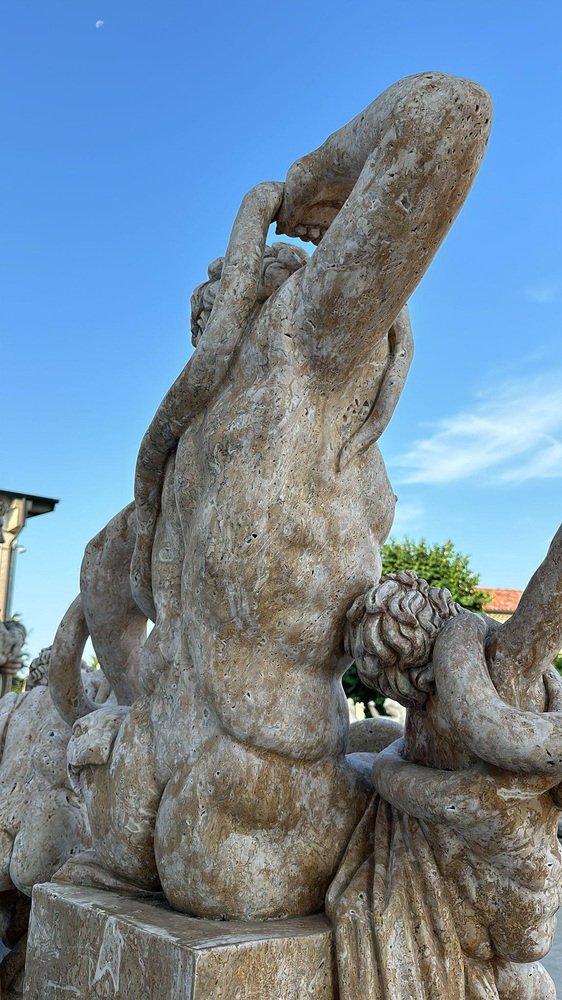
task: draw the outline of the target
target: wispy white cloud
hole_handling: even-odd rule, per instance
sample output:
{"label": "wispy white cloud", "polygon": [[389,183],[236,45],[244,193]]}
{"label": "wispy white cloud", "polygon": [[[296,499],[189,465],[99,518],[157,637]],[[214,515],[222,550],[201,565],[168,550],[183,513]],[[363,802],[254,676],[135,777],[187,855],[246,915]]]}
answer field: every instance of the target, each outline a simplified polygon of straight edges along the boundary
{"label": "wispy white cloud", "polygon": [[430,426],[431,433],[415,442],[411,449],[396,458],[391,464],[403,470],[401,480],[407,483],[444,484],[476,477],[499,483],[523,482],[531,479],[562,478],[562,371],[526,382],[507,382],[479,396],[473,407],[453,414]]}
{"label": "wispy white cloud", "polygon": [[562,476],[562,441],[552,438],[549,442],[547,438],[539,451],[526,462],[513,468],[505,470],[502,474],[502,480],[506,482],[520,482],[532,479],[558,478]]}
{"label": "wispy white cloud", "polygon": [[540,282],[534,285],[529,286],[524,289],[525,296],[532,302],[542,305],[549,304],[557,299],[559,291],[559,284],[552,282]]}
{"label": "wispy white cloud", "polygon": [[98,19],[95,24],[96,29],[99,29],[103,27],[104,25],[104,21],[100,19]]}

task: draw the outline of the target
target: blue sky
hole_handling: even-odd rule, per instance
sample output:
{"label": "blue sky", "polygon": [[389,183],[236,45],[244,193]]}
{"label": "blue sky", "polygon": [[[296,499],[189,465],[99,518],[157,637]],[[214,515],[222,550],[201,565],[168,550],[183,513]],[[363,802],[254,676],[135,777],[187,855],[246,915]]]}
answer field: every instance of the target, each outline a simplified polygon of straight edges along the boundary
{"label": "blue sky", "polygon": [[417,350],[406,391],[381,445],[399,501],[395,532],[440,542],[451,537],[489,586],[524,587],[560,521],[562,474],[562,204],[561,196],[562,16],[558,0],[531,3],[514,0],[396,0],[390,5],[371,0],[286,0],[284,4],[125,0],[4,0],[1,22],[2,160],[1,324],[4,432],[0,460],[0,487],[61,498],[55,513],[30,521],[21,539],[14,606],[30,628],[30,652],[50,642],[58,621],[77,592],[81,554],[87,540],[131,498],[134,464],[139,441],[160,400],[189,355],[188,306],[191,289],[206,277],[206,263],[223,252],[237,207],[246,190],[262,179],[282,179],[290,163],[356,114],[390,83],[409,73],[433,68],[473,78],[490,90],[496,113],[489,152],[458,221],[410,302]]}

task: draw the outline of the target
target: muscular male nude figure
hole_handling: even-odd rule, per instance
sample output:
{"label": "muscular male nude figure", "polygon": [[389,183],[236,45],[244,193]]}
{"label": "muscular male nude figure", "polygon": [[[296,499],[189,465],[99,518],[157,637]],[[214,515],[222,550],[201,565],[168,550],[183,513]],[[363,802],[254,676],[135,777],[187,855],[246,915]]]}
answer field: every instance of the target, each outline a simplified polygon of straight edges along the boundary
{"label": "muscular male nude figure", "polygon": [[[67,878],[89,880],[96,865],[118,878],[146,889],[162,887],[173,908],[200,915],[250,918],[305,914],[321,910],[325,891],[368,798],[370,782],[358,763],[345,755],[348,721],[341,683],[345,613],[355,597],[380,576],[380,547],[391,527],[395,499],[376,443],[397,403],[412,354],[406,302],[423,275],[465,199],[484,152],[490,124],[490,98],[473,82],[428,72],[399,82],[289,172],[285,183],[258,184],[243,200],[222,267],[211,269],[216,294],[211,311],[208,299],[195,353],[159,409],[140,446],[134,504],[103,531],[86,557],[98,567],[83,581],[82,613],[103,638],[116,625],[109,606],[104,625],[99,571],[114,542],[133,554],[130,591],[124,574],[115,605],[121,615],[133,600],[135,631],[139,611],[156,622],[129,680],[137,696],[115,737],[114,721],[97,712],[77,722],[70,758],[87,798],[96,862],[71,865]],[[266,234],[273,219],[281,233],[310,239],[318,249],[276,287],[262,280],[264,255]],[[69,624],[56,639],[52,682],[73,718],[89,709],[79,699],[68,709]],[[96,580],[98,614],[88,595]],[[103,663],[110,681],[119,664]]]}

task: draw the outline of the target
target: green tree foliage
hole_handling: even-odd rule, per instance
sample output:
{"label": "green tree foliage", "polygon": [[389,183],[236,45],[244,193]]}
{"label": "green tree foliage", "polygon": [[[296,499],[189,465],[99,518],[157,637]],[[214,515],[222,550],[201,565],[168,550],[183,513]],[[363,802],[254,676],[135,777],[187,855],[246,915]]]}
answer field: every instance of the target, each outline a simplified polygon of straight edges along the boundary
{"label": "green tree foliage", "polygon": [[554,660],[554,665],[561,675],[562,673],[562,653],[560,653]]}
{"label": "green tree foliage", "polygon": [[479,613],[490,599],[491,595],[484,591],[476,591],[480,577],[470,568],[469,557],[456,551],[452,541],[430,545],[423,539],[416,541],[407,538],[402,542],[391,540],[383,546],[383,574],[395,573],[405,569],[413,569],[419,577],[426,580],[431,586],[445,587],[451,592],[453,599],[469,610]]}
{"label": "green tree foliage", "polygon": [[[423,538],[417,541],[406,538],[402,543],[391,539],[382,547],[382,574],[396,573],[408,569],[414,570],[419,578],[425,579],[431,586],[447,588],[455,600],[469,610],[479,612],[489,600],[491,595],[484,591],[476,591],[480,577],[470,568],[469,557],[458,552],[451,541],[430,545]],[[358,675],[355,664],[352,664],[342,679],[346,696],[354,700],[363,702],[367,714],[367,702],[374,701],[379,713],[384,714],[383,706],[384,696],[374,692],[363,684]]]}

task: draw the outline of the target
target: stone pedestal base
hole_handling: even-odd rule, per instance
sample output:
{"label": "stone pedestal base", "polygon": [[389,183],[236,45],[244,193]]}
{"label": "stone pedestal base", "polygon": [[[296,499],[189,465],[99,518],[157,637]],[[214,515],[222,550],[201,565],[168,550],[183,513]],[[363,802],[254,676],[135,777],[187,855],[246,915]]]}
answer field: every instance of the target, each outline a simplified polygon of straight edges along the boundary
{"label": "stone pedestal base", "polygon": [[35,887],[29,935],[24,996],[28,1000],[182,1000],[337,1000],[337,989],[331,930],[324,916],[261,923],[219,922],[195,919],[171,911],[163,902],[136,899],[106,891],[50,883]]}

